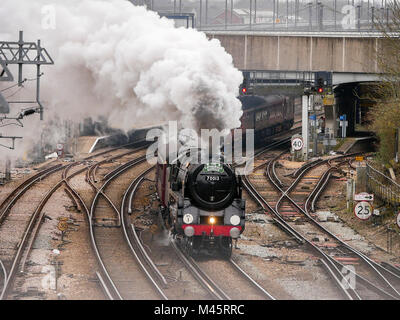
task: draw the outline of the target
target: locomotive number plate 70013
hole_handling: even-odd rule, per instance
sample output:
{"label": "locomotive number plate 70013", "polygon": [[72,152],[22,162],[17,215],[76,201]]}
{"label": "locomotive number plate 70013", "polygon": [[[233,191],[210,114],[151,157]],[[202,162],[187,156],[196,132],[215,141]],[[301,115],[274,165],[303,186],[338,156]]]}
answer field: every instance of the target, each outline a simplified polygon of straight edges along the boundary
{"label": "locomotive number plate 70013", "polygon": [[220,177],[218,176],[206,176],[206,181],[219,181],[220,179]]}

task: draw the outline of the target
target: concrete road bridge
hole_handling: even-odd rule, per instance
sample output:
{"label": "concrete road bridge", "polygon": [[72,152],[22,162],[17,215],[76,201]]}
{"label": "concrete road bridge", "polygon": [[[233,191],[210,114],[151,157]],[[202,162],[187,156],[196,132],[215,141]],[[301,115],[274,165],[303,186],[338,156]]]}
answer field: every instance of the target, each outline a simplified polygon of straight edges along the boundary
{"label": "concrete road bridge", "polygon": [[375,82],[380,81],[380,72],[378,64],[378,56],[382,50],[382,34],[377,32],[311,32],[233,31],[207,31],[208,37],[218,39],[227,52],[232,55],[234,65],[238,68],[249,73],[253,83],[257,85],[256,94],[281,93],[287,93],[298,96],[303,94],[304,86],[308,86],[315,81],[315,72],[324,71],[332,72],[332,84],[335,89],[335,105],[329,113],[332,131],[336,131],[336,118],[342,114],[346,114],[349,124],[348,133],[353,134],[357,123],[361,123],[366,111],[365,107],[370,106],[370,102],[359,98],[359,94]]}
{"label": "concrete road bridge", "polygon": [[217,38],[228,53],[232,55],[235,66],[240,69],[247,70],[324,71],[331,71],[336,73],[373,74],[379,73],[377,56],[381,48],[382,34],[374,32],[276,32],[254,31],[206,31],[208,38]]}

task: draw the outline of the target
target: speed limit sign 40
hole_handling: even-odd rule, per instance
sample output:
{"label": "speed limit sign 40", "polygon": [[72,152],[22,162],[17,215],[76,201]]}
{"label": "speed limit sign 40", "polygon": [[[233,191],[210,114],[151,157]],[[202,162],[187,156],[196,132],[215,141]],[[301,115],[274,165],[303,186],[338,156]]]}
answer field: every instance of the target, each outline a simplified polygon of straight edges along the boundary
{"label": "speed limit sign 40", "polygon": [[297,137],[293,139],[292,138],[291,146],[292,144],[292,149],[295,151],[299,151],[303,149],[304,143],[303,139],[301,137]]}
{"label": "speed limit sign 40", "polygon": [[371,216],[373,212],[373,208],[371,204],[370,203],[365,201],[360,201],[362,202],[358,202],[354,209],[354,212],[355,216],[361,220],[368,220]]}

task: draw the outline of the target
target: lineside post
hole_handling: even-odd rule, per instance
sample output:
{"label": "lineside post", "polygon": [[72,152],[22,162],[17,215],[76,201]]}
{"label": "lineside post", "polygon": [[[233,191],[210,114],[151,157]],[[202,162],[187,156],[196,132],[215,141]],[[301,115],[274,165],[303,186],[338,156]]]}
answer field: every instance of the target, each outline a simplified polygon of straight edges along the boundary
{"label": "lineside post", "polygon": [[306,161],[308,160],[308,149],[309,122],[308,113],[310,101],[310,96],[308,95],[303,95],[302,98],[302,130],[303,144],[304,142],[302,154],[303,152],[303,160]]}

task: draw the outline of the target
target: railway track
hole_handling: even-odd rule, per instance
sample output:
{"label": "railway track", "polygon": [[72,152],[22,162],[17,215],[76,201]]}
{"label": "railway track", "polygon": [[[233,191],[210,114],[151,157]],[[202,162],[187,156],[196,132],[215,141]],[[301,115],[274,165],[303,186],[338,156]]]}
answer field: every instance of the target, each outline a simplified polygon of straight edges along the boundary
{"label": "railway track", "polygon": [[[172,239],[171,244],[177,255],[192,273],[202,286],[217,300],[233,300],[232,296],[234,295],[235,299],[260,299],[275,300],[275,298],[266,290],[261,286],[235,262],[231,259],[227,261],[223,260],[212,260],[200,261],[186,255],[184,251],[176,240]],[[223,280],[220,278],[221,272],[218,270],[223,270],[223,274],[230,275],[231,278],[229,282],[225,276]],[[216,268],[212,267],[217,264]],[[204,270],[208,268],[208,272]],[[233,288],[237,288],[237,290],[233,290]],[[217,280],[213,279],[214,276]],[[229,294],[225,293],[229,291]]]}
{"label": "railway track", "polygon": [[[58,171],[67,167],[63,166],[54,166],[56,167],[48,170],[44,173],[36,175],[33,179],[29,179],[17,187],[15,193],[6,199],[7,203],[4,206],[1,217],[0,233],[3,238],[2,240],[3,244],[7,244],[6,248],[3,247],[4,253],[1,255],[6,258],[4,262],[7,277],[4,278],[2,290],[0,294],[0,300],[6,299],[10,292],[13,282],[18,270],[20,262],[26,249],[30,242],[31,235],[37,224],[40,223],[39,217],[45,204],[59,186],[62,178]],[[50,183],[53,187],[47,188],[43,186],[47,180],[39,185],[37,188],[32,188],[32,185],[49,176],[52,176],[48,179],[56,180]],[[47,195],[39,201],[35,200],[38,197],[33,192],[39,188],[43,190],[41,191]],[[16,205],[19,199],[25,199],[25,205],[23,209]],[[59,176],[53,177],[57,172]],[[12,230],[12,236],[9,234]]]}
{"label": "railway track", "polygon": [[[139,156],[139,157],[129,161],[108,174],[108,178],[98,190],[89,209],[90,233],[92,244],[98,261],[101,267],[102,277],[107,286],[104,290],[112,293],[108,298],[117,299],[150,299],[165,298],[165,297],[160,287],[156,294],[153,289],[154,283],[149,284],[147,279],[136,276],[143,271],[142,267],[137,265],[142,261],[137,259],[128,242],[124,235],[125,229],[121,230],[121,226],[114,223],[106,225],[98,222],[105,219],[115,219],[115,213],[106,205],[99,209],[100,196],[105,190],[105,189],[113,184],[119,176],[123,175],[131,169],[135,169],[135,177],[140,176],[143,171],[149,169],[145,156]],[[118,210],[118,220],[122,220],[121,212]]]}
{"label": "railway track", "polygon": [[[153,259],[147,251],[146,248],[152,252],[157,250],[151,242],[151,241],[146,244],[137,233],[134,225],[128,215],[133,211],[131,207],[133,198],[135,198],[139,187],[152,168],[150,168],[138,176],[130,185],[125,193],[121,207],[121,219],[123,222],[123,228],[126,240],[130,245],[131,249],[138,261],[140,261],[142,268],[146,275],[156,288],[161,285],[161,288],[156,289],[164,292],[164,298],[182,298],[175,295],[182,285],[178,283],[167,281],[167,272],[164,276],[162,271],[157,267]],[[200,263],[191,257],[187,256],[181,248],[179,241],[170,238],[170,245],[162,249],[169,256],[176,256],[175,260],[180,260],[187,270],[198,283],[209,295],[212,299],[221,300],[231,300],[230,294],[227,294],[225,290],[212,279],[212,275],[217,272],[205,272],[204,267],[200,266]],[[242,281],[241,288],[250,287],[245,292],[241,292],[241,298],[249,298],[245,293],[251,293],[258,298],[267,299],[272,299],[274,298],[232,260],[225,262],[221,262],[228,264],[229,269],[236,275],[235,287],[238,281]]]}
{"label": "railway track", "polygon": [[128,212],[131,211],[130,206],[132,202],[132,199],[137,191],[137,189],[144,178],[155,167],[151,167],[138,175],[131,183],[125,193],[122,201],[120,215],[121,213],[122,228],[126,242],[127,242],[132,253],[135,257],[141,268],[163,299],[167,300],[168,298],[163,289],[164,289],[168,286],[168,282],[148,254],[137,234],[134,225],[128,221]]}
{"label": "railway track", "polygon": [[[129,223],[130,220],[127,214],[132,213],[131,203],[134,197],[135,197],[139,187],[145,177],[153,168],[151,168],[141,173],[135,180],[133,180],[125,193],[121,207],[121,218],[123,222],[123,228],[125,237],[130,246],[131,250],[140,264],[147,277],[153,284],[156,289],[161,292],[164,299],[168,299],[167,296],[174,297],[173,290],[178,291],[179,288],[174,288],[174,282],[168,282],[146,250],[142,241],[136,231],[135,225],[133,223]],[[192,258],[186,256],[179,248],[179,246],[174,239],[171,239],[170,246],[164,249],[174,251],[170,253],[177,256],[175,257],[180,260],[194,278],[210,295],[213,299],[224,300],[230,300],[229,296],[216,285],[211,279],[196,263]],[[160,289],[160,284],[164,288]]]}
{"label": "railway track", "polygon": [[[275,222],[284,230],[299,242],[307,244],[319,258],[321,263],[342,293],[348,299],[353,300],[381,298],[390,299],[399,299],[398,291],[383,274],[389,275],[393,279],[396,275],[387,270],[357,250],[348,245],[320,224],[309,211],[309,206],[313,206],[327,184],[332,172],[339,170],[339,165],[344,163],[345,156],[337,157],[334,161],[341,161],[336,165],[332,165],[332,161],[317,161],[310,163],[296,171],[293,176],[294,181],[285,189],[283,183],[276,173],[275,164],[284,152],[280,152],[266,164],[265,179],[269,183],[270,193],[272,188],[275,193],[274,197],[266,200],[266,196],[261,194],[260,187],[253,184],[247,176],[244,180],[245,186],[249,193],[260,205],[265,211],[272,215]],[[306,173],[325,164],[328,167],[318,181],[311,193],[304,199],[295,194],[296,188],[302,180]],[[303,217],[308,224],[313,224],[328,240],[329,246],[317,246],[301,227],[288,221],[290,216]],[[362,273],[346,266],[337,259],[339,254],[348,259],[350,254],[355,258],[363,262],[365,266]],[[352,274],[363,287],[356,290],[344,275],[344,271]],[[332,251],[332,247],[336,247],[336,256]]]}
{"label": "railway track", "polygon": [[[16,276],[24,273],[26,263],[39,230],[44,217],[43,209],[54,194],[64,183],[70,191],[68,180],[77,175],[87,170],[86,166],[69,175],[67,174],[72,168],[81,164],[81,162],[76,162],[69,165],[57,164],[39,172],[26,179],[21,183],[4,199],[0,205],[0,237],[5,237],[2,244],[7,244],[2,255],[4,263],[1,261],[2,276],[2,284],[0,294],[0,300],[5,299],[10,295]],[[113,148],[90,156],[84,159],[84,162],[113,152],[119,148]],[[18,205],[24,198],[26,203],[23,209],[20,209]],[[36,193],[39,188],[44,190],[38,192],[44,197],[38,197]],[[51,187],[44,188],[42,184],[50,184]],[[8,234],[12,229],[12,236]]]}
{"label": "railway track", "polygon": [[[145,163],[145,156],[139,156],[122,164],[104,176],[102,180],[96,178],[96,173],[102,165],[114,160],[138,154],[139,147],[89,166],[79,167],[85,162],[79,162],[68,165],[58,164],[34,175],[23,182],[0,204],[0,228],[7,219],[14,205],[39,182],[53,176],[54,182],[32,211],[16,251],[11,268],[0,260],[0,273],[3,277],[2,300],[8,296],[12,285],[12,281],[19,269],[23,272],[32,246],[43,219],[43,208],[54,193],[64,184],[79,208],[86,213],[89,226],[91,241],[100,269],[96,273],[105,295],[110,299],[167,299],[175,296],[171,293],[173,286],[147,252],[128,215],[132,213],[132,201],[139,186],[153,168]],[[392,283],[400,279],[399,275],[374,261],[338,238],[318,222],[312,214],[316,203],[327,185],[332,174],[340,169],[345,157],[338,157],[331,161],[315,161],[301,168],[292,175],[293,182],[286,188],[282,178],[277,175],[276,162],[283,153],[281,152],[266,164],[265,177],[269,184],[275,191],[275,199],[266,199],[248,177],[244,177],[244,184],[249,193],[273,218],[276,224],[302,244],[307,244],[319,257],[321,264],[347,299],[366,299],[371,298],[400,299],[398,285]],[[365,264],[365,270],[354,272],[332,256],[332,250],[318,246],[298,228],[287,220],[283,211],[302,217],[329,238],[330,243],[335,242],[335,250],[344,256],[352,255]],[[230,300],[232,294],[227,294],[223,283],[220,287],[205,270],[203,263],[185,255],[176,241],[172,239],[170,247],[182,263],[213,299]],[[322,166],[326,167],[315,183],[312,191],[303,200],[296,197],[296,187],[300,184],[306,173]],[[69,183],[72,178],[84,172],[95,194],[90,206],[86,205],[84,199]],[[264,299],[275,299],[272,295],[265,290],[232,260],[223,262],[225,269],[229,268],[245,281]],[[127,185],[120,205],[106,193],[106,189],[120,184],[118,178],[129,174]],[[343,270],[353,273],[363,288],[352,288],[343,275]],[[257,153],[255,158],[275,147],[286,144],[291,138],[287,138],[271,145]],[[117,149],[112,149],[89,158],[100,157]],[[138,273],[146,274],[144,281],[138,281]],[[120,278],[121,274],[128,275],[128,280]],[[75,167],[79,168],[71,174],[68,173]],[[240,300],[240,295],[233,298]],[[143,296],[137,295],[139,290]],[[132,177],[130,171],[135,171]],[[263,164],[255,169],[262,168]]]}
{"label": "railway track", "polygon": [[[121,227],[117,229],[111,228],[116,232],[107,231],[107,237],[108,241],[115,242],[116,239],[120,240],[115,233],[123,234],[124,241],[129,253],[135,259],[129,265],[132,269],[132,263],[138,265],[139,269],[134,273],[132,282],[137,281],[137,272],[144,274],[147,282],[156,294],[162,299],[167,300],[168,296],[172,296],[171,291],[174,284],[168,283],[166,279],[147,252],[135,229],[135,226],[131,223],[128,215],[131,210],[130,206],[139,186],[145,177],[153,168],[150,166],[136,175],[129,185],[124,193],[122,200],[120,213]],[[99,260],[103,269],[101,275],[98,275],[104,292],[106,292],[109,299],[127,299],[138,298],[129,294],[128,290],[119,284],[116,275],[113,271],[115,267],[109,259],[105,258],[107,248],[98,243],[98,238],[103,238],[95,234],[99,230],[91,225],[92,235],[92,242]],[[128,169],[137,164],[144,162],[145,158],[138,158],[140,159],[128,162],[107,175],[108,179],[98,191],[92,203],[89,215],[92,221],[95,216],[95,205],[98,200],[100,194],[107,184],[123,171]],[[128,271],[124,270],[123,275],[129,275]],[[151,295],[150,289],[147,293]],[[144,287],[143,283],[139,286]],[[133,288],[137,287],[133,285]]]}
{"label": "railway track", "polygon": [[[97,213],[96,208],[100,199],[108,185],[115,181],[115,179],[136,165],[145,162],[145,157],[141,156],[122,165],[106,175],[108,179],[104,182],[100,188],[95,187],[97,191],[89,210],[84,200],[78,192],[74,190],[70,183],[70,179],[84,172],[88,172],[93,166],[85,167],[68,176],[66,172],[79,163],[65,166],[61,178],[51,189],[41,201],[35,212],[35,221],[40,222],[30,226],[29,231],[33,236],[24,248],[20,250],[11,271],[12,275],[8,276],[6,268],[4,268],[5,279],[9,279],[4,290],[5,293],[11,288],[11,284],[19,265],[19,261],[22,256],[22,252],[26,252],[23,258],[23,266],[24,266],[39,226],[41,219],[37,219],[42,214],[41,210],[54,192],[64,183],[68,191],[78,206],[85,212],[87,217],[91,235],[91,240],[100,269],[96,274],[101,285],[105,295],[110,299],[117,299],[132,298],[128,293],[136,288],[129,285],[127,289],[125,278],[122,282],[115,275],[115,270],[109,271],[109,262],[113,259],[108,259],[107,252],[102,243],[105,239],[115,245],[114,239],[108,235],[102,237],[100,233],[103,227],[106,233],[114,232],[123,235],[118,224],[113,226],[101,226],[95,222]],[[134,250],[132,250],[132,236],[134,229],[126,227],[125,219],[122,220],[126,212],[125,207],[127,196],[132,188],[132,196],[140,180],[133,180],[124,197],[121,207],[121,212],[117,211],[122,224],[126,239],[125,245],[129,245],[131,248],[130,257],[135,256]],[[136,260],[141,264],[142,257],[138,257],[145,252],[142,248],[142,252],[136,255]],[[114,159],[129,155],[133,153],[131,151],[111,158]],[[131,274],[131,279],[137,279],[138,269]],[[160,288],[158,298],[167,299]],[[151,167],[137,177],[139,178],[147,173]],[[128,263],[130,267],[135,264],[135,260],[133,263]],[[123,258],[124,262],[128,261],[133,262],[128,259]],[[152,294],[148,294],[144,297],[147,299]],[[164,278],[164,286],[167,284]],[[107,158],[106,162],[111,160]],[[110,200],[108,204],[113,203]],[[122,247],[118,246],[118,250]],[[107,197],[102,198],[107,200]]]}

